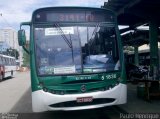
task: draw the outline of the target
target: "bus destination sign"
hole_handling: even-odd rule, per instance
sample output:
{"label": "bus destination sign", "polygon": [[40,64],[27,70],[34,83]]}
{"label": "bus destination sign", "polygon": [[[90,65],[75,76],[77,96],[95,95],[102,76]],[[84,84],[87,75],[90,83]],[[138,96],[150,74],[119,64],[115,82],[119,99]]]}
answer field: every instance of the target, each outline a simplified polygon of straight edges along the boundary
{"label": "bus destination sign", "polygon": [[113,14],[109,13],[102,12],[96,11],[69,11],[65,12],[60,11],[57,11],[53,12],[41,12],[36,14],[35,17],[35,22],[112,22],[114,21]]}

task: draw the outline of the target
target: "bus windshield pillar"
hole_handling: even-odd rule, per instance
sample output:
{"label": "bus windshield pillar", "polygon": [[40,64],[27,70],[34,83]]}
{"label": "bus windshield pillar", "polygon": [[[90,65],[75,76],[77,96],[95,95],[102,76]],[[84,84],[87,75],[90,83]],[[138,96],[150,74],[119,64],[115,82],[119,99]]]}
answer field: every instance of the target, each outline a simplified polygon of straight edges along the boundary
{"label": "bus windshield pillar", "polygon": [[137,65],[139,65],[139,61],[138,50],[138,46],[134,46],[134,51],[135,57],[134,61],[135,65],[139,66]]}
{"label": "bus windshield pillar", "polygon": [[154,80],[158,78],[159,65],[158,50],[158,25],[156,21],[155,20],[151,20],[149,23],[149,34],[150,48],[150,70]]}

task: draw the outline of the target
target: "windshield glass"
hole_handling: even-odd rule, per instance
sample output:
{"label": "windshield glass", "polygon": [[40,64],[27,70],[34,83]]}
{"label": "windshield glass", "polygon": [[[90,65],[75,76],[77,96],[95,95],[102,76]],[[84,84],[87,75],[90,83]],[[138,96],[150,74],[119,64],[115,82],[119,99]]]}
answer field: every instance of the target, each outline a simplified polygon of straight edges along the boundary
{"label": "windshield glass", "polygon": [[114,25],[110,24],[101,23],[83,24],[73,24],[69,23],[71,24],[55,24],[51,26],[46,26],[39,25],[35,27],[35,34],[34,32],[35,38],[36,60],[39,75],[51,75],[70,74],[93,73],[102,72],[106,72],[110,71],[119,70],[120,65],[119,62],[119,58],[117,42],[116,36],[115,29]]}

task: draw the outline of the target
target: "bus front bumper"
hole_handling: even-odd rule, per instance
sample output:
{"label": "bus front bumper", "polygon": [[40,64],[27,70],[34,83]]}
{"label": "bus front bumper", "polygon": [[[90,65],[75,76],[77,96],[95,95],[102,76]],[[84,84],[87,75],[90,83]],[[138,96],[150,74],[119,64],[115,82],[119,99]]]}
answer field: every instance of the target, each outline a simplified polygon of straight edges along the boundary
{"label": "bus front bumper", "polygon": [[[49,93],[42,90],[37,90],[39,91],[32,92],[32,106],[33,112],[53,111],[63,110],[76,110],[91,109],[103,107],[113,105],[123,104],[126,103],[127,86],[124,84],[120,84],[109,90],[103,91],[99,91],[90,93],[74,94],[58,95]],[[98,103],[94,104],[87,102],[87,106],[84,102],[83,104],[85,105],[76,105],[76,102],[77,98],[81,98],[82,97],[93,97],[93,101],[95,100],[99,100],[99,104]],[[114,99],[114,101],[106,102],[107,103],[102,103],[100,102],[101,100],[99,99]],[[71,106],[67,105],[69,106],[60,105],[64,103],[68,103],[69,104],[68,102],[70,102]],[[57,104],[60,104],[58,107],[56,106],[57,107],[52,106]]]}

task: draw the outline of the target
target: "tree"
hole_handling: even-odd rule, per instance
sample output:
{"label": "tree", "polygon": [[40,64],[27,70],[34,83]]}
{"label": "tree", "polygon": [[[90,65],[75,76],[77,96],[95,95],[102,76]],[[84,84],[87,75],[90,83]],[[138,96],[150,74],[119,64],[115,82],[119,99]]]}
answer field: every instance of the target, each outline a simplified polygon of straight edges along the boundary
{"label": "tree", "polygon": [[29,67],[30,65],[30,55],[26,52],[23,50],[23,62],[22,66]]}
{"label": "tree", "polygon": [[[23,62],[22,66],[29,67],[30,67],[30,56],[23,48]],[[27,41],[25,47],[28,51],[29,48],[29,41]]]}
{"label": "tree", "polygon": [[134,47],[130,46],[124,46],[123,49],[124,47],[124,52],[128,53],[129,52],[134,51]]}

